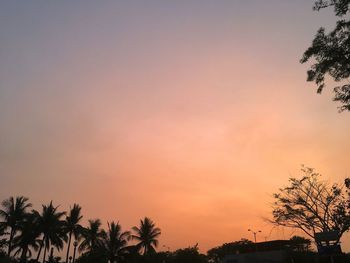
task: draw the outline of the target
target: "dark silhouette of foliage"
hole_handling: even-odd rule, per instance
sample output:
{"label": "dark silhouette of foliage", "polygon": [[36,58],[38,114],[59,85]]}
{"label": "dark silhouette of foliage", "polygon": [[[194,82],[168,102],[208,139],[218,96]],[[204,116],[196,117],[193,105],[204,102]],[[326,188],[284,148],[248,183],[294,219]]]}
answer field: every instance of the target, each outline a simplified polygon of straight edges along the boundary
{"label": "dark silhouette of foliage", "polygon": [[11,197],[3,201],[2,204],[3,209],[0,210],[0,218],[2,218],[2,222],[0,224],[3,229],[9,228],[10,233],[9,234],[9,238],[7,246],[8,246],[8,250],[7,254],[10,256],[12,249],[12,245],[13,239],[17,231],[19,226],[18,226],[21,221],[26,217],[27,209],[31,207],[31,203],[28,203],[28,198],[21,196],[15,197],[17,198]]}
{"label": "dark silhouette of foliage", "polygon": [[108,224],[108,231],[103,233],[103,247],[110,263],[114,263],[121,262],[124,258],[127,253],[126,247],[127,247],[128,240],[130,239],[130,232],[128,231],[123,232],[119,223],[112,222]]}
{"label": "dark silhouette of foliage", "polygon": [[3,250],[7,244],[7,240],[5,236],[6,234],[6,230],[5,232],[6,227],[4,225],[0,224],[0,253],[4,251]]}
{"label": "dark silhouette of foliage", "polygon": [[39,251],[37,257],[38,261],[43,247],[44,249],[43,263],[45,261],[46,255],[46,251],[52,246],[59,250],[63,249],[64,242],[67,238],[66,233],[64,227],[64,220],[60,219],[65,215],[65,212],[59,212],[58,207],[55,207],[51,201],[48,205],[43,205],[41,214],[37,211],[33,211],[33,213],[37,218],[38,222],[39,230],[42,235],[42,239],[41,239]]}
{"label": "dark silhouette of foliage", "polygon": [[137,247],[143,250],[143,254],[146,255],[150,253],[154,253],[156,249],[154,248],[158,246],[158,239],[157,239],[160,235],[161,234],[161,230],[159,228],[155,227],[155,225],[153,221],[147,217],[146,217],[142,220],[140,220],[140,225],[141,226],[137,227],[136,226],[132,228],[135,233],[131,238],[138,241]]}
{"label": "dark silhouette of foliage", "polygon": [[182,249],[179,249],[174,252],[170,260],[169,259],[169,263],[206,263],[207,261],[207,257],[203,254],[199,253],[198,244],[195,245],[195,246]]}
{"label": "dark silhouette of foliage", "polygon": [[[310,240],[305,238],[296,236],[288,240],[277,240],[257,243],[244,239],[210,249],[206,255],[200,253],[197,245],[192,247],[180,249],[173,252],[155,252],[160,232],[152,220],[146,217],[140,221],[140,227],[133,227],[134,235],[131,235],[129,231],[122,231],[121,225],[113,221],[107,224],[108,228],[105,232],[102,228],[100,220],[90,220],[86,229],[79,224],[82,218],[81,207],[75,204],[70,210],[64,220],[62,219],[67,213],[59,211],[51,202],[47,205],[43,205],[40,212],[33,210],[29,213],[25,212],[15,226],[16,231],[12,240],[12,257],[7,256],[7,251],[0,251],[0,263],[37,263],[41,262],[50,263],[57,263],[62,262],[60,257],[54,254],[54,250],[61,250],[66,243],[67,249],[70,245],[69,236],[80,242],[79,249],[82,253],[75,261],[68,257],[68,263],[167,263],[219,263],[226,255],[250,253],[278,250],[287,250],[295,262],[322,262],[329,259],[310,252]],[[0,225],[0,238],[4,239],[3,245],[8,246],[10,228],[4,219]],[[350,179],[346,179],[344,189],[346,190],[338,194],[343,197],[347,206],[345,213],[350,207]],[[343,255],[339,255],[334,262],[347,262],[348,258]],[[343,191],[339,186],[331,187],[332,191]],[[34,251],[38,250],[37,259],[31,258]],[[132,238],[138,242],[132,245],[127,242]],[[44,250],[43,260],[39,260],[43,248]],[[309,168],[305,168],[305,171],[314,172]],[[47,259],[46,251],[51,251]],[[27,204],[27,198],[23,203]]]}
{"label": "dark silhouette of foliage", "polygon": [[7,257],[7,253],[0,253],[0,263],[17,263],[16,261],[8,256]]}
{"label": "dark silhouette of foliage", "polygon": [[289,179],[289,186],[280,189],[279,192],[273,195],[275,200],[272,213],[273,215],[272,223],[279,226],[296,228],[302,230],[305,234],[314,239],[316,233],[321,232],[334,231],[338,231],[338,241],[344,233],[349,230],[350,222],[349,200],[344,195],[344,189],[337,184],[329,185],[325,182],[320,180],[320,174],[316,173],[313,168],[302,167],[303,176],[299,179],[294,177]]}
{"label": "dark silhouette of foliage", "polygon": [[169,252],[159,252],[155,253],[151,253],[147,255],[140,256],[138,262],[143,263],[166,263],[171,262],[172,256],[173,258],[173,253]]}
{"label": "dark silhouette of foliage", "polygon": [[254,244],[252,241],[245,239],[241,239],[241,240],[223,244],[223,245],[208,250],[207,254],[210,261],[215,263],[219,263],[226,255],[231,254],[235,254],[238,252],[243,253],[249,251],[255,251],[255,248],[251,246]]}
{"label": "dark silhouette of foliage", "polygon": [[30,248],[34,248],[36,251],[40,246],[39,234],[40,235],[39,227],[37,219],[34,215],[35,214],[27,214],[25,218],[23,220],[18,226],[19,234],[15,236],[14,241],[15,254],[14,255],[20,254],[20,263],[25,262],[27,261],[27,257],[32,255]]}
{"label": "dark silhouette of foliage", "polygon": [[65,230],[68,234],[68,240],[66,258],[66,262],[68,262],[69,255],[71,244],[72,236],[76,240],[78,240],[83,230],[83,228],[79,223],[83,217],[81,214],[81,208],[78,204],[74,204],[72,208],[70,209],[69,213],[66,218],[65,223]]}
{"label": "dark silhouette of foliage", "polygon": [[104,252],[95,249],[95,251],[93,252],[88,253],[84,253],[74,262],[77,263],[109,263],[107,258]]}
{"label": "dark silhouette of foliage", "polygon": [[[146,256],[142,255],[139,254],[139,248],[135,245],[130,245],[126,247],[125,248],[125,252],[126,250],[124,257],[124,262],[133,263],[138,263],[145,259]],[[151,259],[154,261],[154,258]]]}
{"label": "dark silhouette of foliage", "polygon": [[319,10],[333,5],[336,16],[342,17],[342,20],[337,21],[335,29],[328,33],[326,33],[324,28],[321,27],[318,31],[310,47],[305,51],[300,63],[304,63],[311,60],[314,61],[307,73],[308,77],[307,78],[308,81],[314,81],[318,87],[317,93],[321,93],[325,85],[325,77],[328,75],[335,81],[341,84],[333,89],[335,94],[334,101],[341,102],[340,111],[350,110],[350,86],[349,82],[350,70],[350,20],[343,17],[348,14],[350,5],[350,0],[319,0],[315,2],[314,10]]}
{"label": "dark silhouette of foliage", "polygon": [[83,229],[82,233],[82,237],[83,241],[81,243],[79,247],[79,251],[84,252],[82,251],[87,251],[87,253],[93,254],[102,246],[103,242],[104,233],[101,228],[101,222],[98,218],[94,220],[89,220],[89,225],[88,227]]}

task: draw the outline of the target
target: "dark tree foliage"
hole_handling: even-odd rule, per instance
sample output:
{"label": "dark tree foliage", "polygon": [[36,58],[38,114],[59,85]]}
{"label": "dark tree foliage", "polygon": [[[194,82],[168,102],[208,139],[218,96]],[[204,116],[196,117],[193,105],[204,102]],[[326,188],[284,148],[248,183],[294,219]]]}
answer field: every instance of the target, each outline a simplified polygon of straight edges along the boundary
{"label": "dark tree foliage", "polygon": [[16,197],[11,197],[7,199],[2,202],[2,209],[0,209],[0,217],[2,220],[0,223],[0,228],[5,229],[9,229],[9,237],[7,245],[8,252],[7,253],[10,257],[13,246],[12,242],[18,230],[18,226],[20,222],[24,219],[27,213],[26,210],[32,206],[28,201],[28,198],[21,196]]}
{"label": "dark tree foliage", "polygon": [[40,228],[38,224],[37,219],[33,214],[27,214],[25,218],[20,222],[18,230],[19,230],[19,234],[14,237],[14,245],[15,251],[14,256],[19,255],[20,257],[20,262],[26,262],[28,256],[32,256],[32,252],[31,248],[37,250],[40,246],[40,242],[39,238],[40,232]]}
{"label": "dark tree foliage", "polygon": [[153,252],[155,253],[150,253],[146,255],[142,255],[138,253],[134,254],[132,257],[128,257],[122,262],[129,263],[169,263],[173,256],[173,253],[169,252]]}
{"label": "dark tree foliage", "polygon": [[74,262],[79,263],[108,263],[108,261],[107,257],[103,251],[96,250],[93,252],[84,253]]}
{"label": "dark tree foliage", "polygon": [[315,233],[333,231],[338,232],[338,242],[342,236],[350,227],[350,210],[347,183],[343,187],[336,184],[330,185],[320,179],[321,175],[315,172],[313,168],[302,167],[302,171],[303,175],[300,179],[296,178],[289,178],[289,185],[280,189],[278,193],[274,194],[275,201],[272,208],[273,219],[271,221],[274,225],[295,228],[300,230],[310,237],[314,239]]}
{"label": "dark tree foliage", "polygon": [[7,244],[6,233],[5,228],[6,228],[5,226],[0,224],[0,252],[4,253],[4,250]]}
{"label": "dark tree foliage", "polygon": [[336,27],[331,32],[326,33],[325,28],[321,27],[318,31],[310,47],[305,52],[301,60],[301,64],[311,60],[313,63],[307,73],[307,81],[314,81],[318,87],[317,92],[320,94],[325,86],[325,80],[326,76],[330,76],[334,81],[340,84],[334,88],[334,101],[341,102],[340,111],[346,110],[350,111],[350,84],[349,80],[350,72],[350,22],[348,17],[350,5],[350,0],[317,0],[314,6],[314,10],[319,10],[330,6],[334,7],[335,15],[341,18],[336,24]]}
{"label": "dark tree foliage", "polygon": [[245,239],[241,239],[241,240],[229,243],[226,243],[220,246],[210,249],[207,253],[210,262],[218,263],[221,262],[224,257],[229,254],[236,254],[237,252],[242,253],[249,251],[255,251],[255,247],[253,247],[253,242],[249,240]]}
{"label": "dark tree foliage", "polygon": [[103,238],[102,245],[103,249],[105,252],[110,263],[114,263],[121,262],[125,257],[128,252],[127,247],[128,242],[130,238],[130,232],[128,231],[122,231],[121,225],[112,221],[111,223],[108,223],[108,231],[106,232],[103,231]]}
{"label": "dark tree foliage", "polygon": [[155,253],[155,249],[158,245],[158,239],[161,233],[161,231],[150,218],[146,217],[142,220],[140,220],[140,225],[139,227],[135,226],[132,228],[135,234],[131,235],[132,239],[137,241],[138,242],[136,246],[141,250],[143,250],[143,254],[146,255],[150,253]]}
{"label": "dark tree foliage", "polygon": [[171,258],[168,262],[171,263],[206,263],[207,261],[207,257],[199,252],[198,245],[195,245],[195,246],[177,250],[174,252]]}
{"label": "dark tree foliage", "polygon": [[54,247],[58,250],[63,249],[64,243],[67,239],[66,233],[64,227],[64,222],[62,218],[66,213],[58,210],[60,206],[54,206],[52,201],[46,205],[42,205],[42,211],[40,212],[33,210],[33,214],[36,218],[38,226],[39,226],[39,230],[42,236],[40,243],[40,247],[37,256],[37,260],[39,260],[42,249],[43,251],[43,263],[46,259],[46,252],[49,251],[50,247]]}
{"label": "dark tree foliage", "polygon": [[66,217],[66,219],[64,223],[64,227],[65,231],[68,235],[68,240],[66,256],[66,262],[68,262],[69,255],[71,244],[72,238],[73,236],[75,240],[78,240],[83,231],[83,227],[79,224],[83,217],[81,214],[81,208],[78,204],[74,204],[72,208],[70,209],[69,213]]}
{"label": "dark tree foliage", "polygon": [[88,223],[88,227],[84,228],[81,235],[82,235],[82,241],[79,246],[79,251],[82,252],[86,251],[86,253],[94,254],[95,252],[101,248],[103,241],[104,233],[102,229],[101,228],[102,222],[98,219],[94,219],[96,220],[89,220]]}

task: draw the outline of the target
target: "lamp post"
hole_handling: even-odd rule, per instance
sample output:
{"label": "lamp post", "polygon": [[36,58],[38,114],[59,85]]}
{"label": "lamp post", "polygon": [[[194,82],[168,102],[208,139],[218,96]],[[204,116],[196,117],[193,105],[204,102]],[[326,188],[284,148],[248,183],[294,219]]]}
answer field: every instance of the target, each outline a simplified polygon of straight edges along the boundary
{"label": "lamp post", "polygon": [[74,250],[72,263],[76,262],[75,261],[76,251],[78,244],[78,242],[76,241],[74,241],[73,246],[74,246]]}
{"label": "lamp post", "polygon": [[248,231],[253,233],[254,237],[255,244],[257,241],[257,237],[256,239],[257,234],[263,232],[259,230],[257,231],[253,231],[252,229],[248,229]]}

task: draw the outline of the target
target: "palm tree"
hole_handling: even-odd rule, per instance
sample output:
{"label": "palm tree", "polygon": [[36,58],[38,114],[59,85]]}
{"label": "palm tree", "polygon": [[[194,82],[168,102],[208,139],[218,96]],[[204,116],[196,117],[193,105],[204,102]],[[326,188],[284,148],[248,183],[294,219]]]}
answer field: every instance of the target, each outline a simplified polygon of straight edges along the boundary
{"label": "palm tree", "polygon": [[158,240],[156,239],[160,236],[161,230],[155,226],[154,222],[149,218],[145,216],[144,220],[140,219],[140,227],[136,227],[136,226],[132,228],[136,235],[132,235],[132,239],[139,241],[136,246],[140,249],[142,248],[143,250],[143,254],[146,255],[150,253],[155,252],[155,247],[159,246],[158,245]]}
{"label": "palm tree", "polygon": [[83,229],[82,234],[82,236],[83,240],[79,246],[79,251],[81,252],[88,249],[88,253],[94,253],[102,244],[102,240],[104,235],[103,232],[100,227],[101,227],[101,222],[98,218],[94,220],[89,220],[89,225],[88,227]]}
{"label": "palm tree", "polygon": [[42,234],[42,239],[41,239],[39,251],[37,257],[38,261],[43,247],[44,247],[44,251],[43,262],[45,262],[46,255],[46,251],[49,250],[50,246],[54,246],[59,250],[63,248],[63,243],[67,238],[64,227],[64,221],[60,219],[65,215],[65,212],[59,212],[57,207],[53,206],[52,200],[48,205],[42,205],[42,212],[32,211],[37,218],[40,229],[40,233]]}
{"label": "palm tree", "polygon": [[122,232],[121,225],[112,221],[110,224],[108,222],[108,233],[104,232],[103,246],[106,254],[110,263],[115,263],[123,259],[123,257],[126,253],[127,252],[126,248],[128,241],[130,238],[130,232],[128,231]]}
{"label": "palm tree", "polygon": [[0,225],[0,253],[3,252],[3,248],[6,246],[7,242],[6,238],[3,237],[6,235],[5,228],[1,223]]}
{"label": "palm tree", "polygon": [[14,237],[14,247],[16,248],[15,255],[20,254],[20,262],[26,262],[27,256],[27,255],[31,256],[31,252],[30,247],[34,248],[35,250],[39,248],[39,246],[40,240],[38,239],[40,234],[39,227],[36,218],[33,214],[28,214],[25,218],[20,224],[18,228],[18,229],[20,233]]}
{"label": "palm tree", "polygon": [[68,234],[68,242],[66,258],[66,263],[68,263],[68,260],[71,243],[72,236],[74,236],[74,239],[77,240],[82,232],[83,227],[79,224],[79,223],[83,217],[81,214],[81,208],[78,204],[74,204],[72,208],[70,209],[69,214],[66,218],[65,225],[65,229]]}
{"label": "palm tree", "polygon": [[12,249],[12,245],[13,239],[18,229],[18,225],[24,218],[27,212],[26,210],[30,207],[32,206],[28,201],[29,199],[25,197],[21,196],[19,196],[15,198],[11,197],[3,201],[2,204],[3,209],[0,210],[0,216],[5,221],[1,222],[2,227],[6,228],[10,228],[10,234],[8,242],[8,256],[10,256]]}

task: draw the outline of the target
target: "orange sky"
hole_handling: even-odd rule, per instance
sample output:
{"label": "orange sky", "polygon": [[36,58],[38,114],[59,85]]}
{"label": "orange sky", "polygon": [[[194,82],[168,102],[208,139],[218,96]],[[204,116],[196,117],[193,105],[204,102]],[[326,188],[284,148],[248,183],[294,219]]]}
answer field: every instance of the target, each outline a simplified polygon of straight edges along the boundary
{"label": "orange sky", "polygon": [[[298,61],[319,26],[332,24],[332,13],[313,13],[309,1],[270,1],[263,4],[258,1],[239,1],[171,3],[152,1],[147,5],[140,3],[105,2],[97,6],[93,3],[54,3],[41,5],[5,2],[0,10],[2,37],[0,75],[1,82],[0,91],[0,199],[19,194],[28,196],[36,206],[52,199],[65,210],[74,202],[81,204],[86,219],[98,217],[105,221],[118,219],[125,229],[137,224],[141,217],[150,216],[162,230],[161,244],[174,249],[198,243],[202,251],[225,242],[252,237],[247,228],[259,229],[264,232],[257,239],[290,238],[290,230],[274,229],[261,218],[270,215],[271,194],[286,183],[289,176],[299,174],[301,164],[314,167],[332,181],[340,182],[350,174],[348,150],[350,146],[349,135],[349,113],[339,114],[329,91],[317,96],[314,84],[305,82],[307,65],[300,65]],[[344,248],[349,252],[350,246],[344,242]]]}

